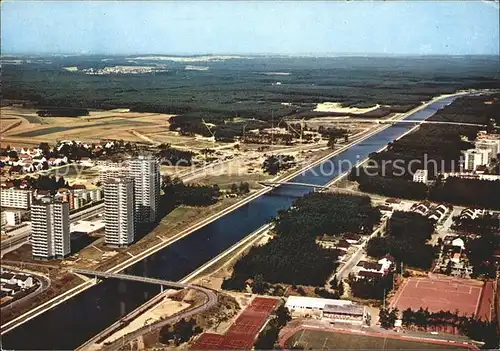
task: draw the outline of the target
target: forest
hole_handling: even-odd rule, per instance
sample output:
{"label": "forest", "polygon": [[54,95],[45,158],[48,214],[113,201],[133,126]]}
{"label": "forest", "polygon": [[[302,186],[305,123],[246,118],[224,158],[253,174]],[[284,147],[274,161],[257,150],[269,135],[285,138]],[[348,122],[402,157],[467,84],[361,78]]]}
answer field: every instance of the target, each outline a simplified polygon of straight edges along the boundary
{"label": "forest", "polygon": [[373,238],[368,242],[366,251],[369,256],[380,258],[388,254],[392,255],[398,263],[402,262],[406,265],[424,269],[430,269],[435,256],[435,248],[425,242],[430,239],[434,229],[434,225],[432,221],[421,215],[413,212],[395,211],[388,220],[387,231],[387,235],[382,237],[378,236]]}
{"label": "forest", "polygon": [[177,205],[200,206],[207,206],[216,203],[220,195],[220,190],[217,184],[212,185],[185,184],[178,178],[172,178],[168,175],[163,177],[162,189],[164,193],[164,196],[168,201],[173,202]]}
{"label": "forest", "polygon": [[254,247],[235,264],[231,278],[224,281],[223,288],[241,290],[246,279],[261,275],[264,281],[271,283],[282,283],[319,286],[323,286],[329,276],[336,267],[336,257],[331,251],[320,248],[315,241],[316,237],[325,234],[332,236],[339,236],[345,232],[369,233],[380,220],[380,212],[371,206],[369,197],[321,193],[311,193],[295,201],[291,208],[279,212],[274,221],[274,227],[275,237],[263,246]]}
{"label": "forest", "polygon": [[[349,175],[349,179],[358,182],[360,191],[380,194],[385,196],[407,198],[417,200],[427,199],[438,202],[445,202],[468,206],[476,206],[496,209],[500,209],[500,202],[495,194],[500,192],[500,182],[475,179],[462,179],[450,177],[445,180],[439,177],[439,173],[460,171],[462,151],[474,147],[473,141],[479,129],[485,129],[481,127],[457,125],[441,125],[423,124],[420,128],[398,140],[388,143],[386,150],[370,154],[370,160],[366,166],[353,168]],[[428,119],[432,121],[445,121],[482,124],[491,126],[493,121],[500,124],[500,94],[459,98]],[[424,168],[429,171],[429,179],[437,181],[433,184],[428,186],[422,183],[414,183],[412,177],[415,171]],[[484,103],[493,101],[490,105]]]}
{"label": "forest", "polygon": [[[317,103],[328,101],[339,102],[345,106],[366,107],[378,104],[383,106],[363,116],[367,118],[384,116],[391,112],[407,111],[438,95],[456,92],[461,89],[499,87],[500,75],[495,58],[485,57],[454,59],[442,57],[417,58],[311,57],[266,57],[260,56],[217,62],[210,62],[208,71],[185,71],[183,63],[167,62],[168,72],[149,74],[101,76],[67,71],[63,67],[92,68],[119,65],[156,65],[159,61],[149,60],[138,63],[124,57],[102,56],[51,56],[50,59],[30,57],[30,61],[19,65],[2,65],[2,104],[22,101],[25,105],[44,110],[59,108],[109,109],[128,108],[132,111],[177,114],[171,127],[187,133],[208,133],[201,121],[215,124],[217,139],[225,140],[241,133],[244,124],[240,120],[267,124],[287,116],[305,118],[336,114],[312,112]],[[284,72],[288,75],[273,76],[272,72]]]}

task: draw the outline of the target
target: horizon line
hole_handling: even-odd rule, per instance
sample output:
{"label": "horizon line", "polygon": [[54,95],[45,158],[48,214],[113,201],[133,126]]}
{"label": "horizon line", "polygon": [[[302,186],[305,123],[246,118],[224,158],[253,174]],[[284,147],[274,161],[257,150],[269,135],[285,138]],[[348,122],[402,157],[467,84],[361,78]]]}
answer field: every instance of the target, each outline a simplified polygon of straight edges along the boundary
{"label": "horizon line", "polygon": [[20,52],[6,53],[0,52],[0,58],[12,56],[12,57],[33,56],[50,56],[55,57],[59,56],[63,57],[72,56],[99,56],[122,57],[133,57],[137,56],[146,57],[150,56],[181,57],[223,56],[258,57],[286,57],[291,58],[295,57],[310,58],[324,58],[347,57],[433,57],[500,57],[500,53],[457,54],[448,54],[444,53],[440,54],[402,53],[379,53],[375,52],[359,53],[351,53],[347,52],[341,53],[295,53],[291,54],[279,53],[235,53],[233,52],[215,53],[142,53],[138,52],[134,53],[102,53],[72,52],[65,53],[45,52]]}

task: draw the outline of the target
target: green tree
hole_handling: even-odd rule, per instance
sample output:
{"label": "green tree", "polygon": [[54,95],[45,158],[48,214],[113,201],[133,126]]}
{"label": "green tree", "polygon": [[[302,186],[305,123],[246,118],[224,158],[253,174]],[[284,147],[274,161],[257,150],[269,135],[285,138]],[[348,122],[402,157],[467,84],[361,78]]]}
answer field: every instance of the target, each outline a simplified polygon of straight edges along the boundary
{"label": "green tree", "polygon": [[265,289],[266,289],[266,285],[264,281],[263,276],[262,274],[256,274],[253,280],[252,288],[252,292],[255,293],[260,294],[264,293]]}
{"label": "green tree", "polygon": [[238,187],[236,183],[234,183],[231,185],[231,189],[230,192],[234,194],[238,194]]}
{"label": "green tree", "polygon": [[278,327],[281,328],[287,324],[292,318],[289,310],[284,305],[280,305],[276,310],[275,313]]}

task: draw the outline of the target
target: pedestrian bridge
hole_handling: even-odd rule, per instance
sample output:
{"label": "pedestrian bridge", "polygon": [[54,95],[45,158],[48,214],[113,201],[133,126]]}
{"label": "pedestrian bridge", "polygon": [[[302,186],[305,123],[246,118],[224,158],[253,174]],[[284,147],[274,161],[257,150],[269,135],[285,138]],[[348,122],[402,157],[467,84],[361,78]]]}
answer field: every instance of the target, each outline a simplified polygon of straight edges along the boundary
{"label": "pedestrian bridge", "polygon": [[327,186],[315,184],[296,182],[292,182],[266,181],[262,181],[258,182],[258,183],[265,186],[274,187],[278,187],[284,185],[288,185],[300,187],[305,187],[324,190],[329,189],[329,187]]}
{"label": "pedestrian bridge", "polygon": [[452,125],[468,126],[481,127],[487,127],[487,125],[483,124],[455,122],[439,121],[419,120],[403,119],[399,120],[383,119],[374,119],[350,118],[345,120],[341,119],[336,120],[333,122],[342,122],[349,121],[347,122],[366,123],[389,124],[409,123],[414,124],[431,124]]}
{"label": "pedestrian bridge", "polygon": [[70,269],[72,272],[96,278],[110,278],[124,280],[134,281],[152,284],[159,285],[163,287],[182,288],[190,288],[199,290],[203,290],[201,288],[195,285],[179,283],[179,282],[170,281],[154,278],[145,277],[125,274],[115,273],[111,273],[107,272],[75,268]]}

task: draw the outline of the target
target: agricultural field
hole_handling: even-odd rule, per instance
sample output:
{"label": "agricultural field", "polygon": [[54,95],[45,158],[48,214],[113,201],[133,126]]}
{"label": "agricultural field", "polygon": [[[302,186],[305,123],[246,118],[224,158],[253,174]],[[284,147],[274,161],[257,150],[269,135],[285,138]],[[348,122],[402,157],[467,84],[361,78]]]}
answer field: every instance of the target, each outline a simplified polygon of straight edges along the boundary
{"label": "agricultural field", "polygon": [[367,350],[371,349],[386,350],[415,349],[459,349],[470,350],[460,345],[429,342],[420,342],[400,339],[398,336],[390,337],[379,337],[347,333],[343,333],[314,330],[301,330],[285,341],[285,346],[289,348],[296,347],[300,347],[304,349],[363,349]]}
{"label": "agricultural field", "polygon": [[21,146],[28,146],[37,145],[42,142],[48,142],[53,145],[59,140],[81,140],[89,143],[109,139],[122,139],[126,141],[148,143],[161,143],[166,141],[161,139],[155,140],[149,139],[150,134],[162,132],[170,133],[172,137],[166,142],[183,144],[193,138],[178,137],[178,133],[168,131],[169,125],[168,121],[171,115],[155,113],[123,112],[109,111],[90,111],[89,116],[75,117],[39,117],[34,109],[5,106],[0,109],[2,120],[0,127],[2,132],[2,145]]}

